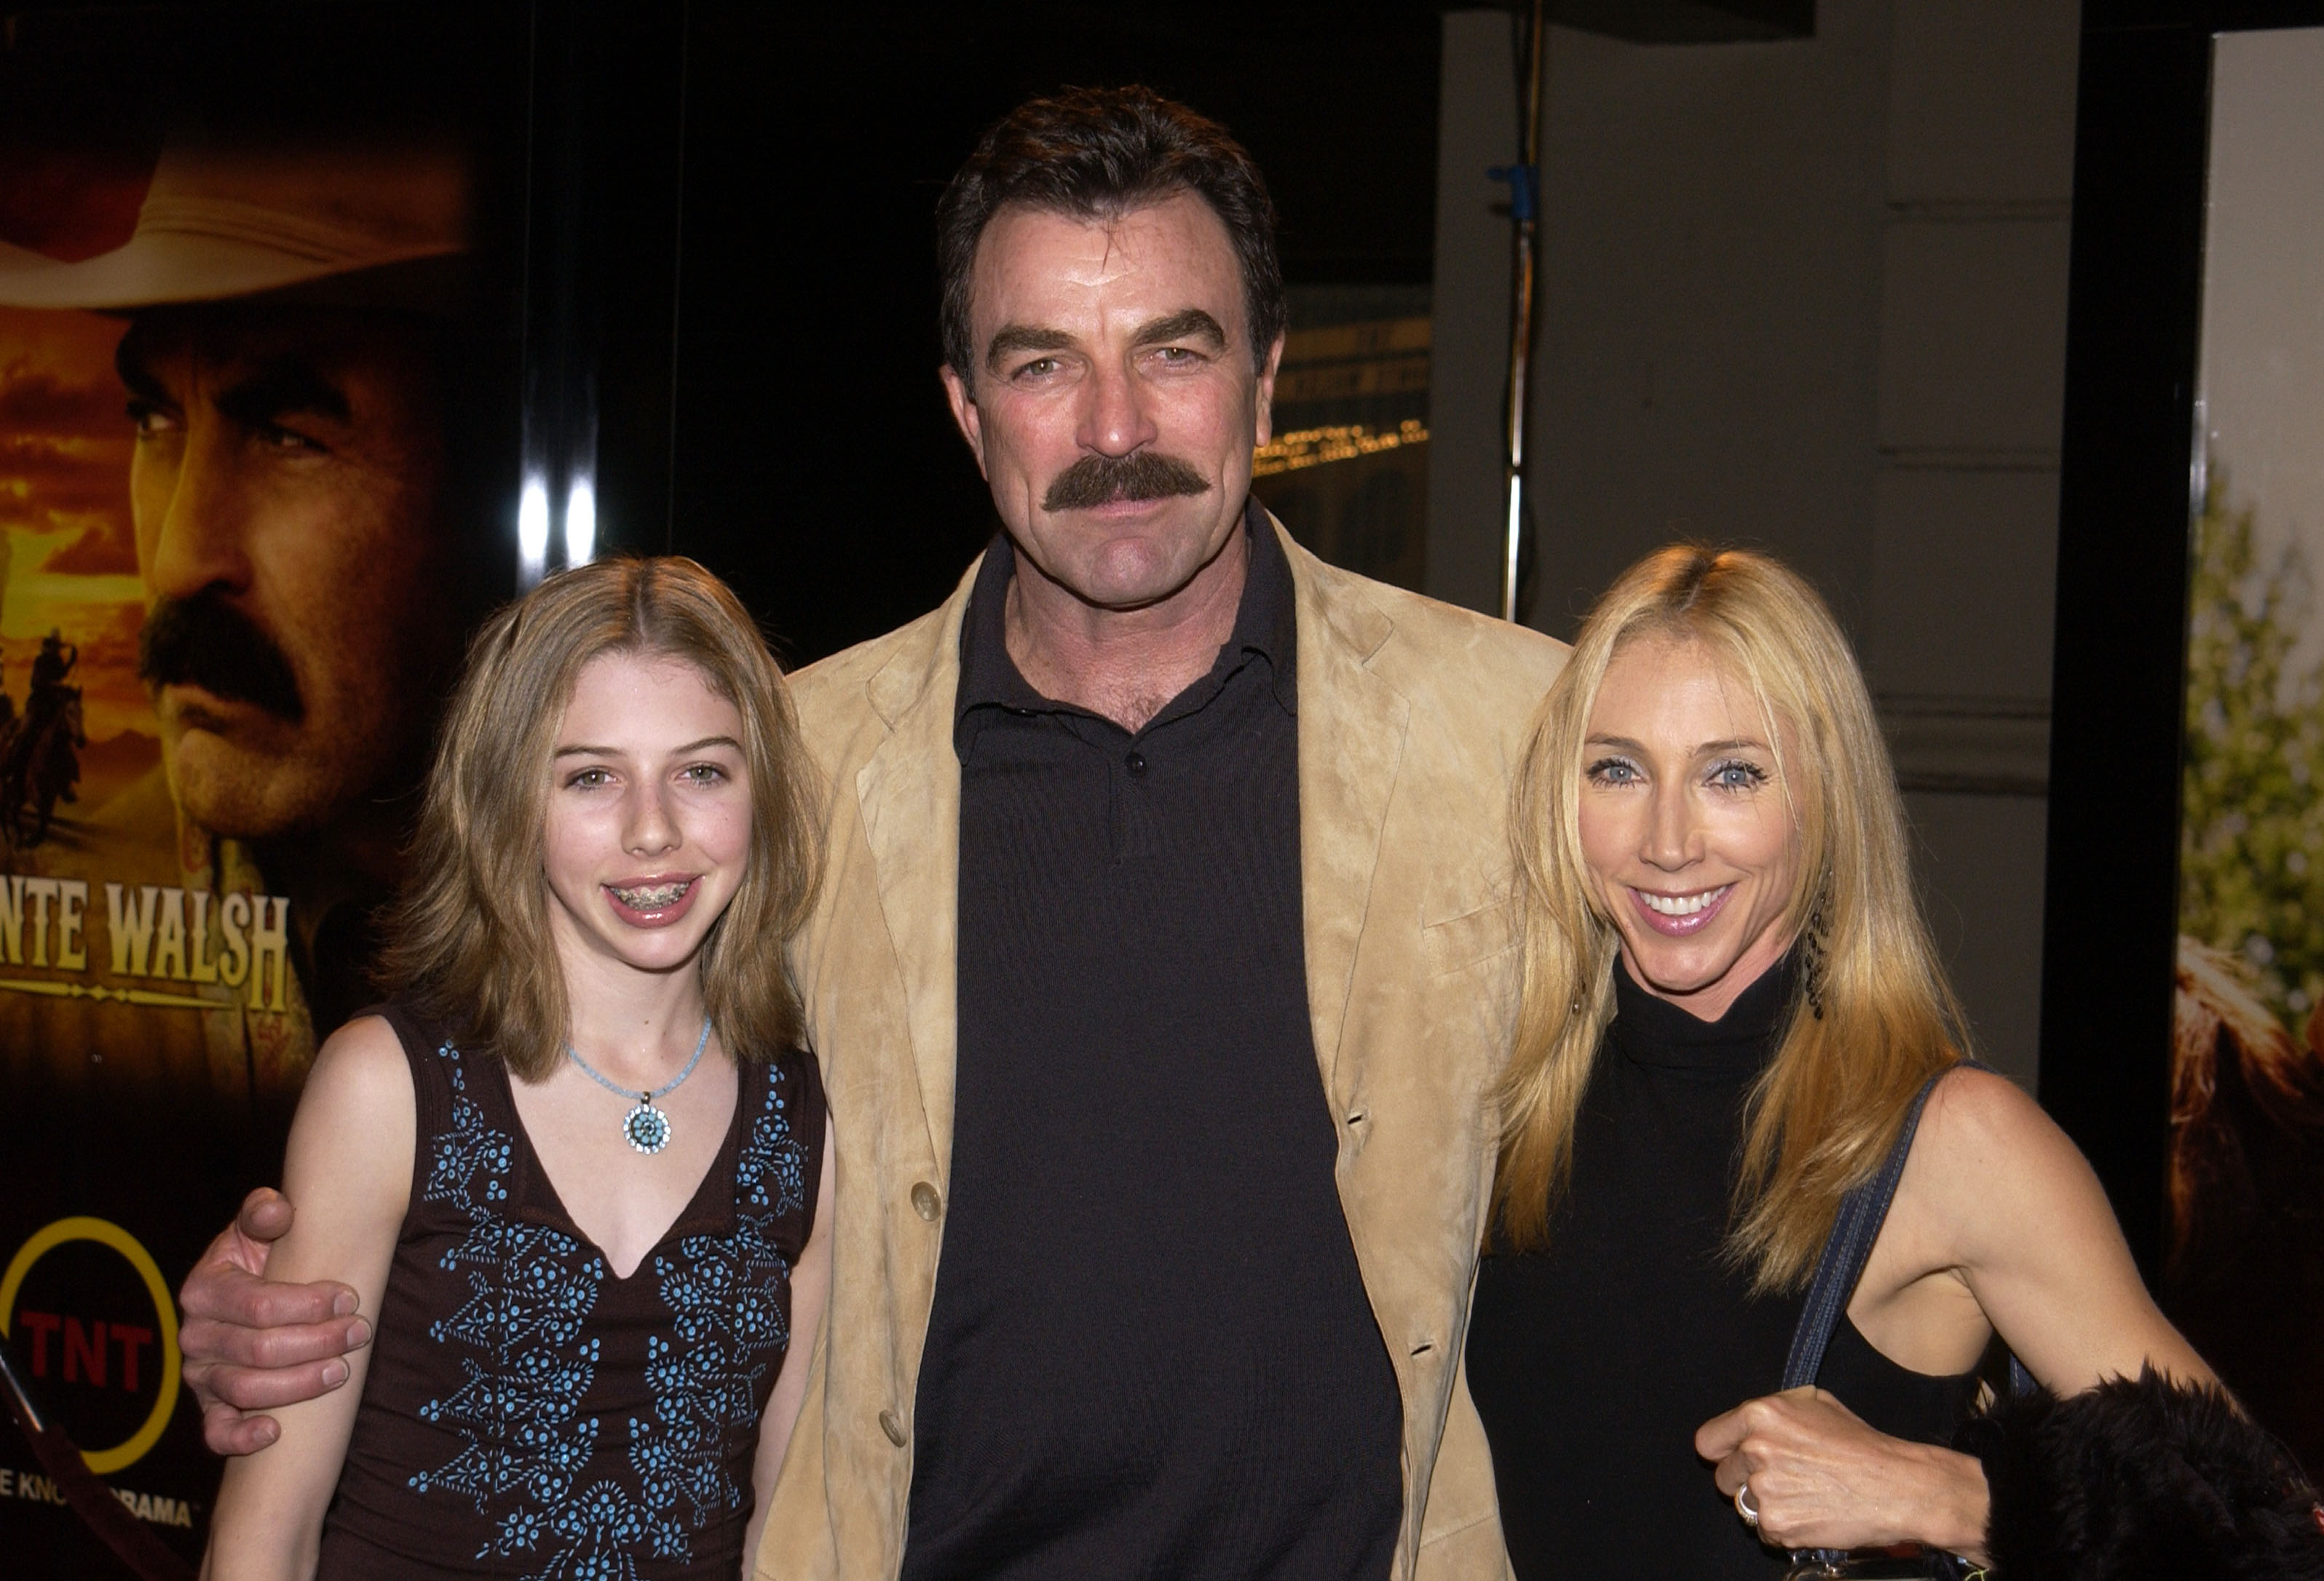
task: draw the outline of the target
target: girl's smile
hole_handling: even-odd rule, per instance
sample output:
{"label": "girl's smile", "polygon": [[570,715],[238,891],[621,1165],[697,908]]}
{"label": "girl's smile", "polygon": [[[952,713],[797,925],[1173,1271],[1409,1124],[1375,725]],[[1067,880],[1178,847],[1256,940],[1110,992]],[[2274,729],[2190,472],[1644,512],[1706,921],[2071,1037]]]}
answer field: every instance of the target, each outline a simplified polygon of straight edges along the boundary
{"label": "girl's smile", "polygon": [[691,962],[742,881],[748,861],[753,808],[739,710],[694,666],[679,658],[613,651],[594,659],[581,669],[557,738],[543,848],[551,928],[570,967],[582,960],[665,972]]}

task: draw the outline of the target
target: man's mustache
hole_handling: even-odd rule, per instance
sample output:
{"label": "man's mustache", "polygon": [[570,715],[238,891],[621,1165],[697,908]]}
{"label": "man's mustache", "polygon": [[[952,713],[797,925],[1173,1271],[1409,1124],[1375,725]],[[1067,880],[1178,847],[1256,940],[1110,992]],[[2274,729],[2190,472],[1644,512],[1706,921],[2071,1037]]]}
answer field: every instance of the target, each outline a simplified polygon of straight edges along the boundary
{"label": "man's mustache", "polygon": [[1159,453],[1140,449],[1117,458],[1095,454],[1083,455],[1052,482],[1042,501],[1042,510],[1051,512],[1093,508],[1112,503],[1196,495],[1208,492],[1211,483],[1185,462]]}
{"label": "man's mustache", "polygon": [[294,725],[303,721],[304,706],[291,667],[279,648],[248,618],[216,594],[205,592],[186,599],[161,598],[149,611],[139,637],[138,675],[150,688],[183,683],[198,685],[224,699],[240,699]]}

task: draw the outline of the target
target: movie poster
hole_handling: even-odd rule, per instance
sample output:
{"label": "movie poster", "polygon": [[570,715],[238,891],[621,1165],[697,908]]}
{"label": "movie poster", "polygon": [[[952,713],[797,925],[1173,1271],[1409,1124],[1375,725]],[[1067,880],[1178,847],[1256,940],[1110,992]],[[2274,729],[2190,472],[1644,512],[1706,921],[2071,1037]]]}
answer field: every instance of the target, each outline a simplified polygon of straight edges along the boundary
{"label": "movie poster", "polygon": [[[475,620],[512,590],[513,339],[489,214],[498,146],[441,78],[361,51],[364,13],[343,13],[341,33],[253,41],[184,8],[11,17],[0,84],[0,1333],[22,1402],[65,1435],[135,1526],[184,1562],[198,1558],[218,1472],[180,1381],[174,1288],[247,1188],[277,1180],[287,1119],[319,1039],[374,997],[367,979],[373,914],[392,890],[439,700]],[[0,1428],[0,1553],[11,1577],[133,1575],[99,1540],[19,1415]],[[522,58],[502,51],[503,81],[521,83]]]}
{"label": "movie poster", "polygon": [[2215,45],[2182,788],[2179,953],[2169,1185],[2172,1222],[2163,1292],[2166,1309],[2254,1412],[2294,1448],[2312,1475],[2324,1475],[2324,609],[2317,605],[2316,569],[2324,564],[2324,28],[2219,34]]}

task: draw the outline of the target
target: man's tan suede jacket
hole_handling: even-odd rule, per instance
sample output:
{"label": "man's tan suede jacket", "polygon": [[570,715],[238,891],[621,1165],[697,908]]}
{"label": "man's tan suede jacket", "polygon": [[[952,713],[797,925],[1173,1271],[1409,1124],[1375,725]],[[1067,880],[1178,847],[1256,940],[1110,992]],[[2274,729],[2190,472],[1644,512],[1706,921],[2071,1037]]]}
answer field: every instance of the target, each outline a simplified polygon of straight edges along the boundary
{"label": "man's tan suede jacket", "polygon": [[[1461,1354],[1494,1153],[1483,1103],[1511,1041],[1516,979],[1507,813],[1510,777],[1532,713],[1565,651],[1550,639],[1328,567],[1285,536],[1296,596],[1300,819],[1308,1000],[1323,1093],[1339,1127],[1338,1189],[1367,1290],[1402,1392],[1405,1510],[1396,1577],[1506,1576],[1487,1443],[1462,1374]],[[832,1291],[799,1417],[758,1556],[758,1576],[886,1580],[898,1575],[906,1535],[917,1383],[944,1236],[954,1089],[954,984],[960,769],[953,741],[961,632],[974,567],[948,601],[922,620],[799,672],[790,684],[819,779],[829,860],[818,905],[792,952],[835,1129]]]}

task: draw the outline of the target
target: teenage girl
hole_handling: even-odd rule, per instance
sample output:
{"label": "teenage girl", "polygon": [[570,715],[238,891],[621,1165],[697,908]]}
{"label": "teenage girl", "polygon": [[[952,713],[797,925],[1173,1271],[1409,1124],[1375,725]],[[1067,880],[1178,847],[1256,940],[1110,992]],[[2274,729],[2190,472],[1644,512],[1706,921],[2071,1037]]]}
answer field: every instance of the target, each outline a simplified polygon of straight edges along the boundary
{"label": "teenage girl", "polygon": [[689,560],[608,561],[561,574],[493,619],[477,637],[445,723],[402,896],[387,922],[383,976],[394,997],[337,1032],[318,1052],[290,1135],[283,1183],[300,1211],[269,1264],[276,1278],[343,1281],[379,1319],[375,1344],[354,1354],[349,1387],[279,1411],[280,1439],[226,1467],[204,1572],[207,1577],[735,1577],[752,1551],[798,1403],[829,1276],[822,1205],[831,1190],[825,1102],[781,951],[811,901],[816,870],[796,729],[778,670],[752,620],[723,584]]}

